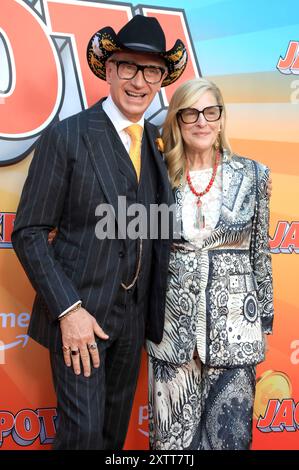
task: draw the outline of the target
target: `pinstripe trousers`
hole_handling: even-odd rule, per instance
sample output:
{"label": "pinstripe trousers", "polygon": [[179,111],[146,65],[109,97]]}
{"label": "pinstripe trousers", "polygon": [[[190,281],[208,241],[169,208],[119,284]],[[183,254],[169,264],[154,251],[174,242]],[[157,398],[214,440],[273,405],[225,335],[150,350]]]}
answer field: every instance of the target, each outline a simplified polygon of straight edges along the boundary
{"label": "pinstripe trousers", "polygon": [[122,318],[117,334],[106,342],[98,340],[101,364],[99,368],[92,368],[91,376],[87,378],[82,374],[75,375],[72,368],[65,365],[62,354],[53,352],[50,353],[51,364],[54,384],[57,396],[57,408],[58,414],[57,431],[53,446],[54,450],[69,449],[77,450],[95,449],[119,450],[123,447],[128,427],[139,372],[141,357],[141,351],[144,341],[145,320],[142,307],[136,305],[135,293],[122,291],[118,297],[113,313]]}

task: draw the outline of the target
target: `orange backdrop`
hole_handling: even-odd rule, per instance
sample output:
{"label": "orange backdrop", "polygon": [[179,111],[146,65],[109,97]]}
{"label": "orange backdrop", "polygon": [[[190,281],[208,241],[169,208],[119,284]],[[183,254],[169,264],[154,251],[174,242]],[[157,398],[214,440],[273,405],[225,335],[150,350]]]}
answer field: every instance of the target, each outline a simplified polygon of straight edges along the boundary
{"label": "orange backdrop", "polygon": [[[276,318],[266,361],[258,367],[253,449],[299,449],[298,431],[299,423],[299,305],[297,295],[297,281],[299,242],[298,202],[299,198],[299,81],[295,79],[299,71],[299,28],[295,29],[291,14],[280,17],[274,8],[272,12],[262,11],[274,23],[262,26],[260,17],[255,17],[256,25],[249,22],[252,30],[239,31],[237,23],[231,24],[228,2],[203,0],[195,8],[186,0],[185,12],[179,8],[179,1],[152,1],[153,7],[139,7],[143,15],[156,15],[165,30],[168,49],[179,36],[187,45],[190,59],[186,72],[178,82],[162,91],[151,107],[147,117],[159,125],[163,120],[169,99],[177,85],[184,80],[202,74],[215,81],[222,89],[228,110],[229,134],[234,151],[266,163],[272,169],[273,191],[271,199],[271,244],[273,259]],[[91,35],[97,30],[109,24],[117,30],[134,14],[134,6],[122,2],[108,3],[71,0],[41,0],[30,7],[24,0],[1,0],[0,31],[0,379],[0,449],[49,449],[55,433],[56,401],[52,384],[47,351],[26,336],[34,293],[12,249],[10,236],[21,191],[31,159],[35,141],[45,127],[56,118],[61,119],[89,106],[107,93],[106,84],[95,78],[88,68],[85,57],[85,48]],[[145,354],[125,449],[148,449],[146,359]],[[252,13],[243,2],[232,1],[237,13],[244,16]],[[292,30],[297,30],[297,41]]]}

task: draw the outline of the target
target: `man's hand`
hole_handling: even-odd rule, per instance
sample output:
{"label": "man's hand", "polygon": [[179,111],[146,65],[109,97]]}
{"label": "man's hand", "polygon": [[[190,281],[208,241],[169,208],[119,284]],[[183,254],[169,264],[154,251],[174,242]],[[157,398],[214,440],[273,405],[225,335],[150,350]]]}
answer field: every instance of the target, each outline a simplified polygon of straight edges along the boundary
{"label": "man's hand", "polygon": [[107,340],[110,336],[106,335],[93,316],[88,313],[88,311],[81,307],[81,308],[61,319],[60,324],[62,336],[63,351],[65,364],[69,367],[73,365],[74,371],[77,375],[81,373],[81,361],[82,363],[84,376],[89,377],[91,373],[91,360],[93,366],[97,368],[100,364],[99,352],[95,340],[95,335],[104,340]]}

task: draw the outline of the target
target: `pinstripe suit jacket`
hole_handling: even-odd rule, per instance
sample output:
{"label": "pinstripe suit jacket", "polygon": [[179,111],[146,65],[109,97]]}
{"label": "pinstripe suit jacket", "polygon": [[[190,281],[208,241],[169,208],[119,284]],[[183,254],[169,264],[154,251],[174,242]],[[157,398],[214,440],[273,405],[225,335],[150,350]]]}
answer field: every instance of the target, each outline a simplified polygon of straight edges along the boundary
{"label": "pinstripe suit jacket", "polygon": [[[100,203],[111,203],[118,219],[118,195],[125,195],[125,189],[118,165],[118,156],[111,135],[113,127],[99,102],[93,107],[52,126],[42,136],[37,145],[18,208],[12,240],[14,248],[37,294],[33,308],[29,330],[29,334],[40,343],[53,350],[61,349],[61,334],[57,318],[64,310],[82,298],[85,307],[97,320],[112,340],[117,329],[117,319],[110,314],[120,287],[127,241],[122,239],[98,239],[95,234],[96,219],[95,210]],[[169,240],[157,240],[153,243],[151,277],[150,281],[151,289],[147,334],[150,339],[159,341],[162,335],[166,284],[169,255]],[[157,168],[158,186],[157,203],[171,204],[173,199],[164,162],[155,144],[158,133],[156,127],[145,121],[145,130]],[[55,227],[59,228],[58,236],[51,246],[48,242],[48,233]]]}

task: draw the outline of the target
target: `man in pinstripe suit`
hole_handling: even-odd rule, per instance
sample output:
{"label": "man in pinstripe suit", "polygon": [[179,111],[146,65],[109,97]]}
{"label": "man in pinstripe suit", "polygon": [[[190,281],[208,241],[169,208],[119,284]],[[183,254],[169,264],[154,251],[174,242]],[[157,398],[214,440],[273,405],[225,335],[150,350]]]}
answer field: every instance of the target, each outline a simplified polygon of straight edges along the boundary
{"label": "man in pinstripe suit", "polygon": [[[30,336],[49,349],[59,417],[54,449],[122,449],[126,434],[136,385],[146,327],[149,340],[160,342],[163,327],[164,301],[169,253],[169,240],[132,239],[122,234],[115,238],[98,238],[95,232],[97,208],[109,203],[116,215],[115,225],[118,226],[118,196],[126,196],[127,206],[138,202],[148,210],[152,204],[173,202],[165,165],[155,144],[158,133],[155,127],[144,119],[144,113],[161,87],[173,83],[181,74],[186,66],[187,54],[183,43],[179,39],[171,50],[166,51],[164,34],[157,20],[137,15],[116,34],[112,28],[103,28],[91,38],[88,48],[88,61],[93,73],[110,84],[110,96],[89,109],[51,126],[42,136],[37,145],[20,201],[12,239],[15,250],[37,293],[34,304],[29,329]],[[134,124],[141,126],[142,136],[141,150],[136,153],[140,169],[130,157],[134,138],[127,129]],[[52,244],[48,244],[48,236],[55,226],[59,230]]]}

